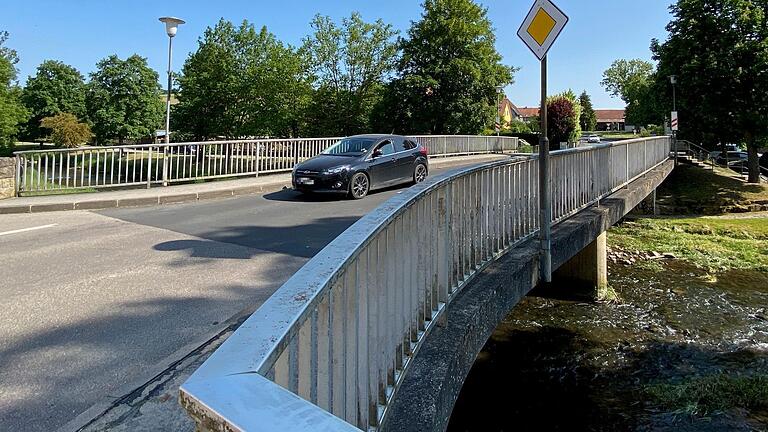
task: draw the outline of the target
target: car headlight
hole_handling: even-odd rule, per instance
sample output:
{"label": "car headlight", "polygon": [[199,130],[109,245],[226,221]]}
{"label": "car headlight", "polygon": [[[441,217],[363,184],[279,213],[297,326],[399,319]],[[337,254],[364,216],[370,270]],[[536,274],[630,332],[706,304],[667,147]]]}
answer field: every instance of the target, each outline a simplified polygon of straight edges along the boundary
{"label": "car headlight", "polygon": [[332,168],[324,170],[325,175],[326,174],[337,174],[345,172],[349,170],[351,166],[347,165],[343,165],[341,166]]}

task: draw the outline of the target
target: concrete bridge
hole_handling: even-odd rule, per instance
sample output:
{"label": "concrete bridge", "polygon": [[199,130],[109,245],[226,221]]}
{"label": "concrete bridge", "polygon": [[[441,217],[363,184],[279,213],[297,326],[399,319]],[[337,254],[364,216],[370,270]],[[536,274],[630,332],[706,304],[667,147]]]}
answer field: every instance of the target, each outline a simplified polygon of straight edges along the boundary
{"label": "concrete bridge", "polygon": [[[256,430],[303,431],[331,430],[440,431],[446,428],[454,402],[476,356],[497,324],[538,282],[538,174],[536,157],[490,163],[442,175],[397,195],[355,223],[307,263],[261,306],[181,387],[181,402],[202,431]],[[553,152],[550,185],[552,189],[552,264],[560,284],[596,298],[607,285],[605,231],[656,190],[672,169],[670,138],[659,137]]]}

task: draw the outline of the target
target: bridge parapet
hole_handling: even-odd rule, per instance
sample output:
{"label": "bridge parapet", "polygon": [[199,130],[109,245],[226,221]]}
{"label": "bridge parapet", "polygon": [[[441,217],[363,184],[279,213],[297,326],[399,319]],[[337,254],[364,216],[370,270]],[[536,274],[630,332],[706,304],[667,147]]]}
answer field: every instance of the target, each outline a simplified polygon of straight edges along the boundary
{"label": "bridge parapet", "polygon": [[[521,157],[466,169],[431,179],[404,191],[355,223],[306,264],[269,299],[181,386],[181,403],[196,421],[200,430],[375,430],[382,424],[409,366],[432,329],[439,325],[449,303],[484,267],[538,232],[538,167],[536,157]],[[664,162],[669,157],[670,139],[662,136],[566,150],[552,153],[553,222],[558,222],[591,205]]]}

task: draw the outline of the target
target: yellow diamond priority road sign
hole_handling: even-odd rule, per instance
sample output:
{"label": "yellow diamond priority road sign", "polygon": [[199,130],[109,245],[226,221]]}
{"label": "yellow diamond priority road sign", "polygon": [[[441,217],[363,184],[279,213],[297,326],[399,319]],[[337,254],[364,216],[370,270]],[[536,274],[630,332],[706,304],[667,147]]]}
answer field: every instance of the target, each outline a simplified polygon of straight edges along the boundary
{"label": "yellow diamond priority road sign", "polygon": [[568,17],[556,6],[549,0],[536,0],[533,6],[518,31],[518,35],[539,59],[542,60],[568,21]]}

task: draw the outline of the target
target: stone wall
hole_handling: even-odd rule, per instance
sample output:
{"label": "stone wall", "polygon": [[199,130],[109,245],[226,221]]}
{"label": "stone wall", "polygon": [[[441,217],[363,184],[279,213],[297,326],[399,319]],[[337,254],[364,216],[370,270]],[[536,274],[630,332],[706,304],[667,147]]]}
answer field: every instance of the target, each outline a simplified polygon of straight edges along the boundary
{"label": "stone wall", "polygon": [[15,158],[0,158],[0,199],[10,198],[15,196]]}

